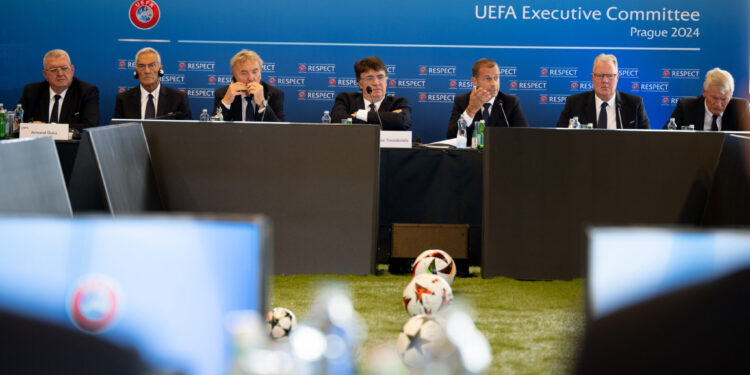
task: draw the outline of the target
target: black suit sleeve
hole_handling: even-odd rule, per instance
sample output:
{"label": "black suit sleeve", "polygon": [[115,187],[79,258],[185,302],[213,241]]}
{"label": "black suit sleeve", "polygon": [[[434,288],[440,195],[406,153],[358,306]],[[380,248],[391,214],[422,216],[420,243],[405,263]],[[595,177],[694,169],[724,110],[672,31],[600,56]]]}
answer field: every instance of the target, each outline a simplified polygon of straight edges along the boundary
{"label": "black suit sleeve", "polygon": [[563,109],[557,122],[556,127],[561,128],[567,128],[569,125],[569,120],[573,117],[571,114],[571,105],[569,100],[571,96],[567,96],[566,102]]}
{"label": "black suit sleeve", "polygon": [[331,111],[332,123],[340,123],[344,119],[352,117],[350,112],[348,112],[349,106],[349,96],[343,92],[339,93],[335,99],[334,105]]}
{"label": "black suit sleeve", "polygon": [[511,108],[508,112],[508,119],[510,127],[529,127],[527,120],[524,115],[521,108],[520,101],[519,99],[514,100]]}
{"label": "black suit sleeve", "polygon": [[114,111],[113,118],[125,118],[124,109],[123,98],[122,94],[116,96],[116,103]]}
{"label": "black suit sleeve", "polygon": [[669,118],[675,118],[676,124],[684,124],[685,115],[684,114],[686,109],[685,106],[685,99],[680,99],[674,109],[672,113],[665,123],[662,129],[666,129],[669,122]]}
{"label": "black suit sleeve", "polygon": [[[372,111],[368,111],[368,119],[367,123],[372,124],[379,124],[378,115],[378,113],[382,121],[382,126],[383,130],[409,130],[411,123],[411,108],[406,98],[400,97],[394,97],[395,100],[389,111],[380,111],[376,114]],[[397,110],[401,112],[393,112]]]}
{"label": "black suit sleeve", "polygon": [[280,90],[272,92],[268,100],[268,105],[263,113],[256,113],[256,121],[273,122],[281,122],[285,121],[284,107],[284,92]]}
{"label": "black suit sleeve", "polygon": [[193,120],[192,113],[191,111],[187,94],[183,93],[178,90],[180,100],[178,105],[176,119],[181,120]]}
{"label": "black suit sleeve", "polygon": [[650,122],[645,110],[645,106],[642,98],[638,97],[638,101],[636,107],[636,122],[635,127],[641,129],[650,129]]}
{"label": "black suit sleeve", "polygon": [[70,127],[75,129],[82,130],[85,128],[96,126],[99,124],[99,93],[98,88],[94,86],[90,86],[86,91],[82,93],[80,105],[77,112],[78,116],[74,114],[71,122]]}

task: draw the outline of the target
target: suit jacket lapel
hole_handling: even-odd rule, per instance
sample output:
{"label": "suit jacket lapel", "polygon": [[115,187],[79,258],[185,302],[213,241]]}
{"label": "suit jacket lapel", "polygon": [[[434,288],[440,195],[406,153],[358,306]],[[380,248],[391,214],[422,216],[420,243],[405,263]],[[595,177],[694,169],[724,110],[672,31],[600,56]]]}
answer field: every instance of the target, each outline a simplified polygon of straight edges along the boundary
{"label": "suit jacket lapel", "polygon": [[159,98],[157,106],[155,115],[157,118],[166,114],[167,110],[166,109],[169,100],[168,93],[164,86],[160,84],[159,93]]}
{"label": "suit jacket lapel", "polygon": [[624,124],[621,123],[622,119],[621,118],[621,112],[620,108],[622,107],[623,103],[621,96],[619,91],[616,91],[615,108],[616,129],[624,129]]}
{"label": "suit jacket lapel", "polygon": [[589,100],[586,100],[584,111],[588,119],[578,119],[584,121],[578,121],[582,124],[589,122],[596,124],[597,120],[596,115],[596,109],[595,92],[591,90]]}
{"label": "suit jacket lapel", "polygon": [[77,94],[77,86],[74,79],[73,82],[70,87],[69,87],[64,100],[60,109],[59,116],[60,122],[65,123],[70,123],[72,120],[72,116],[71,112],[73,107],[73,102]]}

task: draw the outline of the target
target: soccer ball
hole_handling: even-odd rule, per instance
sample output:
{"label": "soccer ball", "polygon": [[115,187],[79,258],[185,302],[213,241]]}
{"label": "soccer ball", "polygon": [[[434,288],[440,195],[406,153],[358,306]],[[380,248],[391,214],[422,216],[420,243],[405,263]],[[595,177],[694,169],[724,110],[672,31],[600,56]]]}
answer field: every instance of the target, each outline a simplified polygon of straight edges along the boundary
{"label": "soccer ball", "polygon": [[437,312],[451,303],[453,299],[451,286],[441,277],[435,275],[425,274],[421,274],[413,277],[403,292],[403,302],[406,310],[409,315],[414,316],[421,314],[429,315]]}
{"label": "soccer ball", "polygon": [[443,357],[450,352],[451,345],[446,336],[441,322],[434,316],[422,315],[418,315],[409,319],[402,328],[398,336],[397,343],[397,350],[402,359],[407,366],[420,369],[425,367],[431,360]]}
{"label": "soccer ball", "polygon": [[419,274],[429,274],[442,276],[451,286],[456,274],[456,266],[451,256],[446,251],[435,249],[431,249],[423,252],[417,257],[412,266],[413,270],[415,276]]}
{"label": "soccer ball", "polygon": [[271,311],[266,314],[266,322],[270,337],[274,339],[278,339],[282,337],[288,336],[290,332],[296,327],[297,323],[294,313],[288,309],[280,307],[276,307]]}

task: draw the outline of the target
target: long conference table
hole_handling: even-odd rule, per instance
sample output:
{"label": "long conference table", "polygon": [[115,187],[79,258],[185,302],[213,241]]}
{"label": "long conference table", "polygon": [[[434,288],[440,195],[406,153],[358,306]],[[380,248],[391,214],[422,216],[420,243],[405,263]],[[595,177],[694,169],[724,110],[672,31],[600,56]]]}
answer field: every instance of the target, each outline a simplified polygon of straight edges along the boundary
{"label": "long conference table", "polygon": [[[469,256],[471,264],[481,265],[484,277],[504,276],[520,279],[569,279],[584,276],[586,240],[585,229],[591,225],[748,225],[750,208],[742,192],[749,192],[742,149],[750,141],[727,133],[692,132],[575,130],[540,128],[518,129],[488,128],[486,149],[482,151],[421,148],[379,150],[379,174],[376,178],[377,230],[377,257],[380,262],[387,260],[390,247],[390,227],[394,223],[469,224]],[[205,154],[199,143],[182,143],[176,146],[165,136],[157,136],[161,130],[143,121],[155,168],[165,172],[156,178],[163,184],[180,185],[179,174],[170,169],[182,157]],[[269,162],[280,155],[261,138],[255,144],[260,154],[247,147],[247,160],[260,157]],[[290,163],[305,163],[315,148],[306,148],[307,156],[274,142]],[[172,160],[165,165],[164,153],[179,146],[183,151],[170,151]],[[309,232],[298,240],[287,240],[298,246],[311,237]],[[313,232],[325,237],[327,228],[320,226]],[[313,268],[301,267],[301,273],[316,272]],[[275,125],[261,124],[258,129],[273,129]],[[344,152],[355,155],[358,149],[349,147]],[[268,169],[265,173],[283,174],[283,171]],[[290,217],[304,227],[303,218]],[[188,163],[179,167],[184,171],[192,168]],[[223,145],[213,142],[211,147],[221,149]],[[318,130],[306,127],[309,136]],[[314,264],[321,263],[313,257],[308,260]],[[295,230],[284,233],[294,238]],[[242,132],[241,126],[228,132]],[[336,264],[336,258],[324,262]],[[294,195],[296,190],[289,190],[287,195]],[[198,192],[190,191],[192,200]],[[71,146],[65,145],[69,156]],[[202,136],[196,133],[187,138]],[[194,167],[208,168],[208,164]]]}

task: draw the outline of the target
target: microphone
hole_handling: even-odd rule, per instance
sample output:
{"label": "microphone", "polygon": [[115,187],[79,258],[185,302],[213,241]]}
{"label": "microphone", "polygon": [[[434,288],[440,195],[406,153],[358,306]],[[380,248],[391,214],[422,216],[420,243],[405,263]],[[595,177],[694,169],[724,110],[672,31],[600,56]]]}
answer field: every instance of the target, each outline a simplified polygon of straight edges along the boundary
{"label": "microphone", "polygon": [[[378,118],[381,129],[383,128],[383,125],[382,120],[377,110],[374,110],[375,113]],[[372,88],[369,86],[367,86],[366,89],[367,94],[371,96],[371,102],[372,100]],[[372,104],[374,104],[373,102]]]}
{"label": "microphone", "polygon": [[620,107],[619,105],[616,105],[618,114],[619,122],[619,126],[615,128],[621,129],[624,129],[624,125],[623,125],[621,116]]}
{"label": "microphone", "polygon": [[506,122],[506,127],[510,127],[510,125],[507,117],[503,107],[503,102],[502,100],[498,100],[497,102],[499,106],[500,107],[503,114],[503,116]]}
{"label": "microphone", "polygon": [[[268,111],[269,110],[267,104],[262,114],[260,122],[263,122],[264,120],[265,115]],[[270,98],[270,95],[269,97],[265,97],[264,95],[264,103],[268,103],[268,98]]]}

